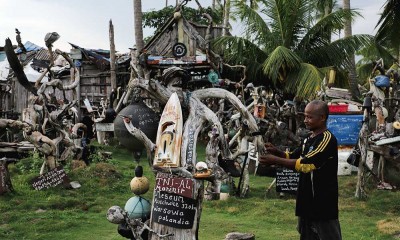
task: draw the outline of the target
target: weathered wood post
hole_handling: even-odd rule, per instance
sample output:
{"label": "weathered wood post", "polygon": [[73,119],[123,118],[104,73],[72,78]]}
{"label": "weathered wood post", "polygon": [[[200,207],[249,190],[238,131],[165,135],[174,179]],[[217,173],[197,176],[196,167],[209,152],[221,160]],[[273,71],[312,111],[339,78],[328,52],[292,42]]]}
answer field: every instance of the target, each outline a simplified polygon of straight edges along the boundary
{"label": "weathered wood post", "polygon": [[13,188],[10,175],[8,168],[8,164],[16,161],[16,159],[2,158],[0,160],[0,195],[4,194],[8,192],[12,192],[13,190]]}
{"label": "weathered wood post", "polygon": [[116,55],[115,57],[115,52],[114,33],[114,27],[111,19],[110,18],[109,25],[109,30],[110,48],[110,68],[111,86],[111,91],[115,91],[117,86],[116,78],[115,61]]}

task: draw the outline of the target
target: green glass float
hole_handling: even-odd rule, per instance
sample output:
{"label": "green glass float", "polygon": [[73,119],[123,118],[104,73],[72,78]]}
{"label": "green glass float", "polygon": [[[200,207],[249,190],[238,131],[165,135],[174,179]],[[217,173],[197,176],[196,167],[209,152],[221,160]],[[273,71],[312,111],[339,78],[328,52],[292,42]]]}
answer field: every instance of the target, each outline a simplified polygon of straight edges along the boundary
{"label": "green glass float", "polygon": [[143,221],[147,220],[150,216],[151,205],[150,202],[146,199],[142,197],[138,196],[134,196],[129,199],[126,203],[124,208],[127,213],[128,213],[128,217],[131,219],[139,219],[139,217]]}

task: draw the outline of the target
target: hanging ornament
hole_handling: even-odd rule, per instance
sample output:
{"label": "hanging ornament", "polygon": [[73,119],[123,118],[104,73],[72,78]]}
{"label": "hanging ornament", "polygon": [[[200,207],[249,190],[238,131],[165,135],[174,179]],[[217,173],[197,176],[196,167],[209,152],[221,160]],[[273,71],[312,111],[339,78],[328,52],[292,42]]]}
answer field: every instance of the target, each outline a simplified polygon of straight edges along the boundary
{"label": "hanging ornament", "polygon": [[140,195],[146,193],[149,189],[149,182],[147,178],[148,177],[143,176],[143,170],[142,166],[137,166],[135,170],[135,177],[131,180],[130,184],[131,190],[135,195]]}
{"label": "hanging ornament", "polygon": [[138,196],[134,196],[129,199],[126,203],[124,208],[127,213],[129,218],[132,219],[142,219],[143,223],[146,220],[150,217],[150,212],[151,206],[150,202],[146,199],[142,197]]}

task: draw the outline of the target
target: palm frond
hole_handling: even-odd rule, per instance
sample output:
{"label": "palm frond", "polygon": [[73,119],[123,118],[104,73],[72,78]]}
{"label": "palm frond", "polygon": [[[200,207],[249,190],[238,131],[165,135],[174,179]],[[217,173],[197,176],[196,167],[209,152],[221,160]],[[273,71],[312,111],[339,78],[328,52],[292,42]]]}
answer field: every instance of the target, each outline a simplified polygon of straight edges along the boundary
{"label": "palm frond", "polygon": [[384,45],[381,44],[381,42],[376,40],[376,37],[373,42],[368,46],[364,48],[357,52],[358,55],[362,55],[364,57],[358,61],[357,64],[360,65],[364,64],[368,64],[381,58],[384,60],[384,63],[391,63],[397,59],[394,57],[391,49],[387,49]]}
{"label": "palm frond", "polygon": [[264,0],[265,8],[261,11],[270,19],[269,24],[271,31],[278,33],[280,40],[280,45],[284,46],[289,48],[297,44],[297,43],[301,37],[305,32],[305,28],[308,24],[309,14],[313,6],[312,1],[302,0],[291,1],[283,0]]}
{"label": "palm frond", "polygon": [[263,64],[263,70],[266,75],[270,79],[275,83],[279,80],[283,81],[286,77],[287,73],[294,69],[297,69],[302,61],[302,59],[289,49],[283,46],[279,46],[272,52]]}
{"label": "palm frond", "polygon": [[308,99],[313,99],[316,95],[321,89],[322,82],[324,77],[324,72],[319,69],[313,65],[305,63],[301,63],[297,71],[291,71],[288,77],[288,82],[286,86],[288,91],[296,94],[296,96],[302,97]]}
{"label": "palm frond", "polygon": [[364,64],[357,66],[357,69],[356,69],[358,77],[362,86],[371,76],[371,73],[373,69],[374,66],[371,61],[370,63],[366,64]]}
{"label": "palm frond", "polygon": [[[340,9],[335,11],[324,17],[318,21],[309,29],[296,48],[296,49],[301,50],[305,52],[309,50],[309,49],[313,49],[318,48],[327,44],[331,41],[330,37],[331,33],[332,33],[338,30],[343,29],[346,19],[352,19],[357,16],[360,16],[360,14],[353,10],[346,10]],[[325,36],[329,36],[328,40]]]}
{"label": "palm frond", "polygon": [[349,69],[351,65],[350,64],[351,58],[354,53],[364,47],[367,47],[371,45],[373,40],[373,36],[364,34],[361,34],[339,39],[327,45],[317,48],[308,50],[307,54],[303,56],[304,61],[316,65],[317,67],[330,66],[342,66],[345,68]]}
{"label": "palm frond", "polygon": [[223,36],[225,37],[220,37],[216,39],[212,42],[213,48],[218,50],[223,53],[225,59],[230,62],[239,63],[243,63],[242,58],[251,58],[255,61],[259,60],[262,62],[267,58],[267,54],[254,43],[246,39],[241,37],[229,36]]}
{"label": "palm frond", "polygon": [[262,72],[262,64],[268,56],[265,52],[256,45],[250,41],[244,38],[231,36],[226,36],[224,37],[220,37],[216,39],[212,42],[213,49],[219,53],[223,56],[225,61],[231,64],[240,64],[247,66],[248,79],[253,79],[257,76]]}
{"label": "palm frond", "polygon": [[261,46],[263,45],[271,39],[271,32],[267,24],[264,20],[259,14],[257,10],[247,5],[244,1],[237,0],[233,2],[233,10],[232,12],[245,27],[245,35],[255,43]]}
{"label": "palm frond", "polygon": [[394,49],[399,50],[400,46],[400,29],[398,25],[400,22],[400,1],[396,0],[387,0],[384,6],[384,10],[376,26],[377,27],[379,26],[376,37],[379,41],[389,41]]}
{"label": "palm frond", "polygon": [[327,12],[326,9],[330,10],[329,11],[328,14],[331,13],[335,4],[334,1],[330,0],[316,0],[316,5],[317,17],[321,18],[325,16]]}

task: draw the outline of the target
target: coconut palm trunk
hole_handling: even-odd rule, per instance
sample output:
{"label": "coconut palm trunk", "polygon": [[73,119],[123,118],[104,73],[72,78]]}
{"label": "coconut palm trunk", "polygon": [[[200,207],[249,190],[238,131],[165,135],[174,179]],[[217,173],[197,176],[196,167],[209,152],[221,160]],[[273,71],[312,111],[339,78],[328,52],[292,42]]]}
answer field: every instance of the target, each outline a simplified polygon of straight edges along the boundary
{"label": "coconut palm trunk", "polygon": [[[349,85],[351,94],[353,99],[356,100],[360,98],[360,93],[358,87],[358,83],[356,70],[355,61],[355,57],[354,55],[350,57],[349,80]],[[347,19],[347,20],[344,27],[344,36],[345,38],[351,36],[352,36],[352,30],[351,19]],[[350,10],[350,0],[343,0],[343,9],[348,10]]]}
{"label": "coconut palm trunk", "polygon": [[142,50],[144,46],[143,36],[142,21],[142,7],[141,0],[135,0],[133,1],[134,9],[134,20],[135,40],[137,49]]}
{"label": "coconut palm trunk", "polygon": [[[141,0],[133,0],[134,16],[134,24],[135,36],[135,40],[136,46],[138,50],[138,54],[140,54],[144,47],[143,33],[142,22],[142,15],[143,17],[142,11],[142,7]],[[139,76],[143,77],[144,75],[143,71],[140,67],[138,72]]]}
{"label": "coconut palm trunk", "polygon": [[223,25],[222,36],[226,36],[227,35],[227,31],[229,27],[230,8],[230,0],[226,0],[225,2],[224,11],[224,18]]}

